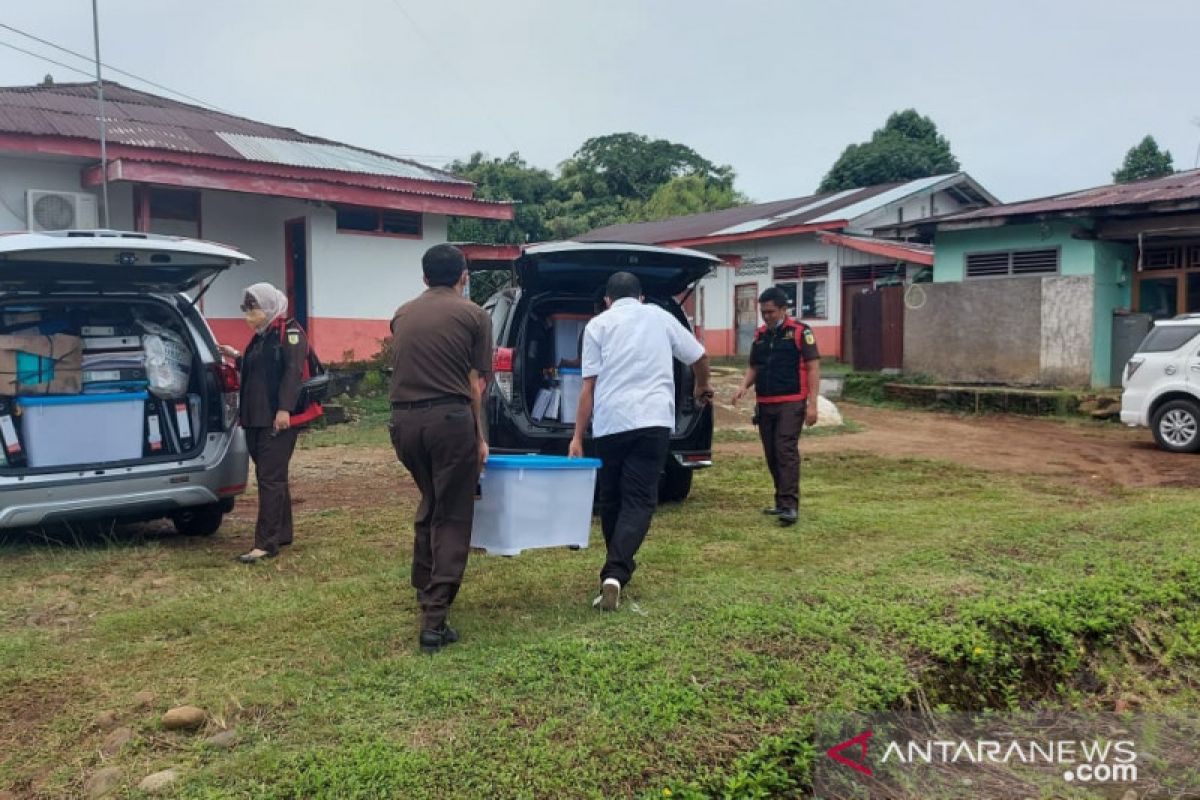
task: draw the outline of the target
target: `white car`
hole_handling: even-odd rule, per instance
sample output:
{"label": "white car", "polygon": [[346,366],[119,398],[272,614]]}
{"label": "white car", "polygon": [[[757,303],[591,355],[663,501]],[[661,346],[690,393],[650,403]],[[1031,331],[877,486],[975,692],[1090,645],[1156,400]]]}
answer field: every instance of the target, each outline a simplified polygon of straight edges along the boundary
{"label": "white car", "polygon": [[[0,374],[0,389],[10,391],[15,382],[43,385],[46,396],[0,397],[0,529],[36,527],[88,518],[150,519],[168,516],[182,534],[213,535],[247,483],[248,458],[244,435],[238,423],[239,377],[235,368],[223,362],[211,331],[188,294],[252,257],[226,246],[192,239],[113,231],[71,231],[67,232],[0,234],[0,330],[8,358],[21,365],[25,354],[13,350],[25,340],[53,342],[57,334],[91,356],[77,352],[80,386],[54,390],[53,377],[68,353],[50,366],[19,367],[16,373]],[[174,338],[191,362],[186,389],[174,400],[160,400],[149,393],[140,345],[147,324]]]}
{"label": "white car", "polygon": [[1157,322],[1139,346],[1137,352],[1127,363],[1123,377],[1123,390],[1120,419],[1125,425],[1150,427],[1158,445],[1169,452],[1195,452],[1200,449],[1200,314],[1191,314]]}

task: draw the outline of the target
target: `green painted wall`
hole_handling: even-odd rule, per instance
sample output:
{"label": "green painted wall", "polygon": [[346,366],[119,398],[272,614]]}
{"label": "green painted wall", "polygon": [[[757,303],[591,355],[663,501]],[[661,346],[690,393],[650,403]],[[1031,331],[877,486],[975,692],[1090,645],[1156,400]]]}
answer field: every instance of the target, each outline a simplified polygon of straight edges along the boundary
{"label": "green painted wall", "polygon": [[938,231],[935,242],[934,282],[955,282],[964,280],[966,253],[1001,250],[1060,247],[1060,274],[1064,276],[1082,275],[1093,276],[1095,289],[1094,308],[1092,382],[1094,386],[1109,386],[1115,382],[1110,373],[1113,310],[1131,305],[1131,267],[1134,250],[1131,246],[1073,238],[1073,233],[1090,227],[1090,221],[1068,222],[1057,221],[1041,224],[1014,225],[958,231]]}
{"label": "green painted wall", "polygon": [[1061,274],[1065,276],[1074,275],[1092,275],[1094,267],[1093,245],[1091,241],[1072,238],[1072,234],[1085,225],[1055,222],[1042,225],[1016,225],[958,231],[938,231],[935,242],[934,282],[963,281],[965,270],[965,254],[973,252],[983,252],[999,250],[1057,247],[1061,249]]}
{"label": "green painted wall", "polygon": [[1112,313],[1114,309],[1131,307],[1133,266],[1136,251],[1133,246],[1107,242],[1093,242],[1095,269],[1095,329],[1093,345],[1093,386],[1111,386],[1120,384],[1120,375],[1111,375],[1112,341]]}

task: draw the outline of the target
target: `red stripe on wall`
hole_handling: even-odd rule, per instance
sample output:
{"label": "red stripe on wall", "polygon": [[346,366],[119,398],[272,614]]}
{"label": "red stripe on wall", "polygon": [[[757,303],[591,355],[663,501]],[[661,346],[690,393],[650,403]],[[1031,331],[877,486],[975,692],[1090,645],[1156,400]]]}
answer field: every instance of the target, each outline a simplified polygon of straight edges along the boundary
{"label": "red stripe on wall", "polygon": [[[712,357],[726,357],[736,355],[735,333],[733,329],[714,329],[706,328],[703,332],[703,341],[707,354]],[[811,326],[817,342],[818,349],[823,358],[840,358],[842,353],[842,326]]]}
{"label": "red stripe on wall", "polygon": [[[381,348],[381,341],[390,335],[390,320],[372,320],[316,317],[309,320],[308,334],[319,358],[326,363],[336,363],[373,358]],[[243,351],[251,338],[251,332],[242,319],[207,318],[219,344],[229,344]]]}

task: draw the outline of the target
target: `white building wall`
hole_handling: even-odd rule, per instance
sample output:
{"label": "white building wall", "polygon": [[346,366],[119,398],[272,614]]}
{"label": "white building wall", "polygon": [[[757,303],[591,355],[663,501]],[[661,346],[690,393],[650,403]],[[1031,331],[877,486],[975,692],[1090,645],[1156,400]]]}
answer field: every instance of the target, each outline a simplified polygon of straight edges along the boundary
{"label": "white building wall", "polygon": [[[892,225],[902,221],[909,222],[927,217],[950,214],[967,206],[945,191],[932,192],[920,192],[887,205],[851,221],[847,230],[853,232],[868,233],[878,226]],[[899,217],[902,209],[903,220]]]}
{"label": "white building wall", "polygon": [[201,196],[201,236],[206,239],[230,245],[252,256],[255,260],[230,270],[219,277],[205,296],[202,308],[209,317],[235,319],[241,317],[240,307],[245,287],[258,282],[268,282],[283,290],[286,286],[284,224],[287,220],[311,216],[316,213],[333,213],[317,205],[296,200],[220,191],[202,191]]}
{"label": "white building wall", "polygon": [[331,212],[313,219],[310,226],[311,260],[315,268],[310,285],[310,293],[313,298],[313,316],[341,319],[390,320],[396,308],[425,290],[420,258],[428,248],[447,240],[448,217],[441,215],[424,215],[420,239],[337,233],[335,215]]}
{"label": "white building wall", "polygon": [[[734,326],[735,286],[754,283],[758,293],[775,284],[773,273],[774,267],[798,264],[829,263],[829,275],[827,289],[827,317],[823,320],[812,320],[814,326],[840,324],[840,316],[839,267],[841,263],[860,263],[839,261],[839,252],[853,252],[820,243],[813,235],[806,234],[799,236],[695,248],[722,255],[738,255],[745,259],[765,256],[768,260],[767,274],[753,276],[737,275],[735,269],[723,266],[703,281],[705,306],[703,312],[704,328],[711,330],[728,329]],[[878,259],[861,263],[878,263]]]}
{"label": "white building wall", "polygon": [[[85,159],[27,156],[14,157],[0,156],[0,231],[6,232],[28,230],[26,196],[28,190],[45,190],[91,194],[97,198],[97,225],[103,225],[100,188],[86,189],[82,187],[82,171],[93,161]],[[130,230],[133,225],[132,188],[127,184],[114,184],[109,187],[110,228]]]}

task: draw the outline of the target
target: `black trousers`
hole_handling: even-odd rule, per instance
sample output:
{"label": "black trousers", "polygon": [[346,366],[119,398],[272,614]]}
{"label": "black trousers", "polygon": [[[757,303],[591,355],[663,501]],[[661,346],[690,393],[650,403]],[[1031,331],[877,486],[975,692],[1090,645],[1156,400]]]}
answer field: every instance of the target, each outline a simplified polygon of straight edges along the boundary
{"label": "black trousers", "polygon": [[623,586],[629,582],[636,567],[635,556],[647,535],[658,500],[659,480],[668,454],[670,430],[664,427],[644,428],[596,438],[594,443],[602,464],[598,477],[600,516],[607,549],[606,562],[601,572],[601,580],[615,577]]}
{"label": "black trousers", "polygon": [[775,491],[775,508],[797,510],[799,506],[799,491],[801,462],[798,444],[806,415],[807,401],[758,405],[758,426],[767,464],[773,479]]}
{"label": "black trousers", "polygon": [[291,544],[294,532],[289,482],[289,465],[298,439],[299,429],[291,428],[278,433],[271,428],[245,428],[248,451],[254,463],[258,489],[258,514],[255,531],[255,547],[275,554],[281,545]]}
{"label": "black trousers", "polygon": [[422,614],[422,629],[437,629],[444,621],[461,585],[468,560],[474,512],[475,489],[479,476],[479,453],[475,419],[471,407],[465,403],[392,411],[391,438],[398,457],[412,476],[421,493],[421,501],[414,520],[414,542],[411,579]]}

